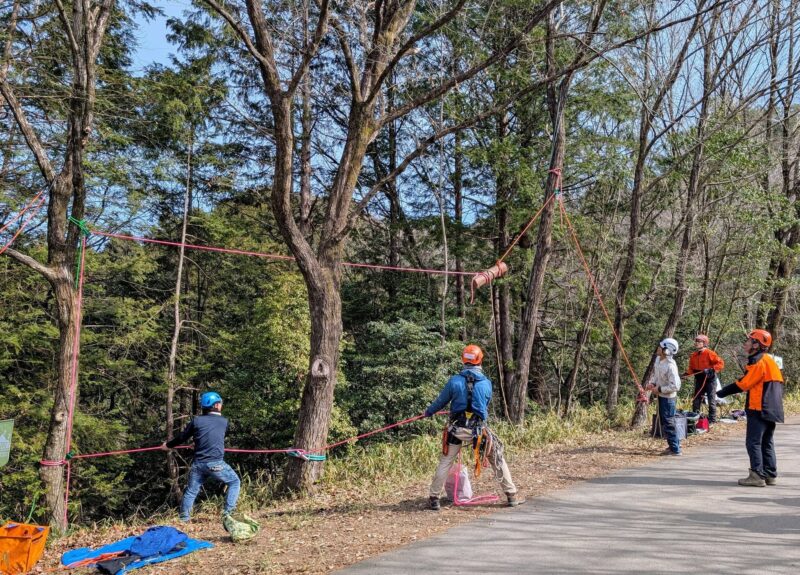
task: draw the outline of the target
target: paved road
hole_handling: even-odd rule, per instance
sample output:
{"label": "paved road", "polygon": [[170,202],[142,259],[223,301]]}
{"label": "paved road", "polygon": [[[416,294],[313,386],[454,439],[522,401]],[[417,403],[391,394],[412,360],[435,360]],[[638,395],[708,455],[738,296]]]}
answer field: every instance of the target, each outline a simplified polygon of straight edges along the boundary
{"label": "paved road", "polygon": [[580,573],[603,574],[677,573],[708,574],[798,574],[800,568],[800,422],[796,419],[777,429],[776,438],[780,478],[775,487],[747,488],[736,486],[736,478],[744,477],[748,466],[743,437],[695,449],[681,457],[666,457],[648,466],[629,469],[532,500],[519,508],[504,510],[338,572],[343,575],[379,575],[419,573],[444,574]]}

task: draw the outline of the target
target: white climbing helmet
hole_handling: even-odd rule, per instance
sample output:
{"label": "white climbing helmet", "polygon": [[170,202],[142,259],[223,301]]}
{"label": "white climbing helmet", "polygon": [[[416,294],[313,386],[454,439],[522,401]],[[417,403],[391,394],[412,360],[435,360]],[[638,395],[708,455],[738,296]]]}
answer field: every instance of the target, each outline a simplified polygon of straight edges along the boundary
{"label": "white climbing helmet", "polygon": [[679,349],[679,344],[675,339],[671,338],[665,338],[658,344],[668,355],[672,356],[678,353]]}

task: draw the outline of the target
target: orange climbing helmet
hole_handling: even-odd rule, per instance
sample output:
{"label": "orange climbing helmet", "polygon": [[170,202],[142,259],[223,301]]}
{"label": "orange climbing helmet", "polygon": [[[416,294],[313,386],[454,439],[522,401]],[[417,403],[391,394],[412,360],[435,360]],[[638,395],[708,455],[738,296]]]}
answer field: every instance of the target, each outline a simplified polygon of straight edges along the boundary
{"label": "orange climbing helmet", "polygon": [[771,334],[767,331],[762,329],[756,329],[751,331],[748,335],[749,338],[757,342],[766,348],[770,347],[772,343],[772,338]]}
{"label": "orange climbing helmet", "polygon": [[483,358],[483,352],[479,346],[472,344],[465,347],[462,353],[462,363],[472,365],[481,365]]}

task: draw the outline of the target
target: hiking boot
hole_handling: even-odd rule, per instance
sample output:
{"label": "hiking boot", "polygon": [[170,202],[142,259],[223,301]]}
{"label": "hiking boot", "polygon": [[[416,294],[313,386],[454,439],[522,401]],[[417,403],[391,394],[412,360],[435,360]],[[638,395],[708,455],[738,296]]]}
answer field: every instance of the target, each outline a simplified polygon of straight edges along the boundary
{"label": "hiking boot", "polygon": [[439,497],[436,497],[433,496],[429,497],[429,508],[434,511],[439,511],[441,508]]}
{"label": "hiking boot", "polygon": [[776,485],[777,481],[777,477],[766,477],[765,479],[764,477],[765,484],[768,486],[772,486]]}
{"label": "hiking boot", "polygon": [[738,484],[742,486],[761,487],[765,487],[766,483],[764,479],[751,469],[747,478],[739,479]]}
{"label": "hiking boot", "polygon": [[507,499],[507,506],[511,507],[515,507],[520,505],[524,503],[525,499],[516,493],[506,493]]}

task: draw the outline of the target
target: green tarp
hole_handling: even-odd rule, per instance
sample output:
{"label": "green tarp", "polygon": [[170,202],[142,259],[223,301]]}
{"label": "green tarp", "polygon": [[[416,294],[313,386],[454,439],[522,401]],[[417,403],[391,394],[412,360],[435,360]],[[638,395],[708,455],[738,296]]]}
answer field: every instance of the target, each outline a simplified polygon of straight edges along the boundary
{"label": "green tarp", "polygon": [[8,462],[9,458],[14,420],[4,420],[0,422],[0,468]]}

